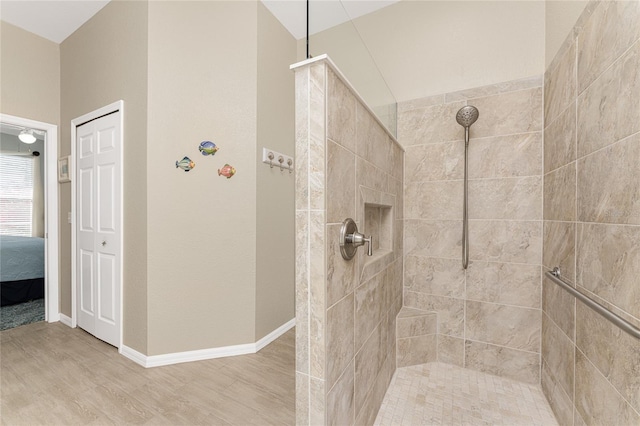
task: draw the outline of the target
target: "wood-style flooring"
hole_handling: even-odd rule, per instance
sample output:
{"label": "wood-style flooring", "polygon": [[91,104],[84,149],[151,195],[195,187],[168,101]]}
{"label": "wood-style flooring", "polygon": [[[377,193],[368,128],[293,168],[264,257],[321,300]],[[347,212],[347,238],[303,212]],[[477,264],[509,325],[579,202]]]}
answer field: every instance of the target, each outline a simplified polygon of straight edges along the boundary
{"label": "wood-style flooring", "polygon": [[256,354],[231,357],[145,369],[119,354],[116,349],[79,329],[72,329],[59,323],[48,324],[41,322],[1,332],[0,346],[1,350],[1,424],[6,425],[94,425],[109,424],[182,425],[293,425],[295,421],[295,368],[294,329],[288,332]]}

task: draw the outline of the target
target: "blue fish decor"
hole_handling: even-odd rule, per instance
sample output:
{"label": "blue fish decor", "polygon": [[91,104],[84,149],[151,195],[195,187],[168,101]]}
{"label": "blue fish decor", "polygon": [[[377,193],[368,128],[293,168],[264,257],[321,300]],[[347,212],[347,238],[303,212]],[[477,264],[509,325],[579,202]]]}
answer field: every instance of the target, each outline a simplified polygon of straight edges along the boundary
{"label": "blue fish decor", "polygon": [[199,146],[199,150],[203,156],[211,155],[215,155],[215,154],[219,149],[216,145],[216,144],[210,141],[202,141]]}
{"label": "blue fish decor", "polygon": [[195,164],[189,157],[185,156],[182,160],[178,161],[175,162],[176,168],[179,168],[187,172],[194,168]]}

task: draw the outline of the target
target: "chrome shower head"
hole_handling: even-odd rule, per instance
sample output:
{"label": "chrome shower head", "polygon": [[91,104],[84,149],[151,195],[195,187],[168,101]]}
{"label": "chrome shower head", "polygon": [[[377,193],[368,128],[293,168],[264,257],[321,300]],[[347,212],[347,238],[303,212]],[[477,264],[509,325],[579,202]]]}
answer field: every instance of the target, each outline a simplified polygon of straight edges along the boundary
{"label": "chrome shower head", "polygon": [[468,105],[463,107],[457,112],[456,117],[457,123],[466,128],[470,127],[477,120],[479,116],[479,112],[477,108],[470,105]]}

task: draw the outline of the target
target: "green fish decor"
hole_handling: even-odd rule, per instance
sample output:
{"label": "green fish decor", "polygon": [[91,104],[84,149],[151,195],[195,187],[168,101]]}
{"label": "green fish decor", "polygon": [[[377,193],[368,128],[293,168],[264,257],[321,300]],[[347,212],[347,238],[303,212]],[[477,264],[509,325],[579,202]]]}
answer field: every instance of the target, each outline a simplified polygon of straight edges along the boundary
{"label": "green fish decor", "polygon": [[179,168],[185,171],[185,172],[189,172],[191,170],[195,167],[195,164],[189,157],[185,156],[182,160],[178,161],[175,162],[176,168]]}

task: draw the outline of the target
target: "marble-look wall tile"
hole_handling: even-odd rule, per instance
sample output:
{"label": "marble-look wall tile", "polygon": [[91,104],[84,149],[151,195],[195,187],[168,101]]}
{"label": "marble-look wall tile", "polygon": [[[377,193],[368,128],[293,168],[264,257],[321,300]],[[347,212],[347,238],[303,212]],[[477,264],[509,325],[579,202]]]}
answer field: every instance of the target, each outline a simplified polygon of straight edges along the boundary
{"label": "marble-look wall tile", "polygon": [[406,149],[406,158],[405,181],[410,182],[435,181],[462,179],[464,167],[464,141],[451,141],[449,142],[408,146]]}
{"label": "marble-look wall tile", "polygon": [[388,175],[377,168],[371,163],[358,156],[356,159],[356,188],[362,187],[370,188],[382,192],[388,192]]}
{"label": "marble-look wall tile", "polygon": [[387,351],[382,348],[386,348],[386,327],[378,326],[371,334],[360,351],[358,351],[355,357],[355,402],[356,414],[362,409],[366,397],[375,384],[376,378],[382,367],[386,358]]}
{"label": "marble-look wall tile", "polygon": [[295,375],[296,397],[296,406],[295,410],[296,418],[296,425],[310,425],[309,416],[310,412],[309,397],[310,390],[309,375],[297,371]]}
{"label": "marble-look wall tile", "polygon": [[572,102],[556,120],[547,125],[544,131],[544,174],[575,161],[576,157],[576,113],[575,102]]}
{"label": "marble-look wall tile", "polygon": [[538,265],[515,264],[492,262],[473,261],[468,265],[466,280],[466,298],[471,300],[505,304],[523,307],[536,308],[541,308],[541,271]]}
{"label": "marble-look wall tile", "polygon": [[[542,220],[542,177],[522,177],[521,178],[469,180],[469,217],[475,219],[499,219],[522,220]],[[445,195],[441,193],[437,193],[438,197]],[[407,200],[411,196],[408,191]]]}
{"label": "marble-look wall tile", "polygon": [[[640,224],[640,169],[639,165],[640,157],[640,133],[637,134],[593,154],[578,160],[578,220],[586,222],[595,222]],[[640,117],[640,111],[636,117]]]}
{"label": "marble-look wall tile", "polygon": [[528,383],[539,383],[540,378],[539,373],[540,366],[539,355],[535,353],[532,353],[470,340],[465,340],[465,367],[484,372]]}
{"label": "marble-look wall tile", "polygon": [[327,253],[326,258],[327,265],[326,294],[327,306],[329,307],[353,291],[356,285],[357,279],[357,258],[347,261],[343,259],[340,250],[339,241],[341,225],[327,225],[327,232],[326,237],[327,241],[326,248]]}
{"label": "marble-look wall tile", "polygon": [[436,334],[437,330],[437,316],[435,312],[429,312],[417,309],[404,307],[401,311],[396,319],[397,323],[397,338],[405,338],[432,334]]}
{"label": "marble-look wall tile", "polygon": [[327,137],[332,140],[340,144],[352,152],[356,152],[356,98],[332,70],[328,70],[327,107]]}
{"label": "marble-look wall tile", "polygon": [[397,368],[404,367],[437,361],[437,334],[431,334],[427,335],[405,338],[398,338],[397,343],[398,347],[397,352]]}
{"label": "marble-look wall tile", "polygon": [[308,178],[309,150],[309,99],[310,95],[309,90],[309,70],[308,68],[295,73],[295,84],[296,88],[295,97],[295,199],[295,207],[297,210],[309,208],[308,188],[309,184]]}
{"label": "marble-look wall tile", "polygon": [[428,256],[446,258],[460,258],[461,254],[461,244],[462,220],[439,221],[431,220],[411,220],[407,219],[405,222],[405,227],[404,231],[405,235],[404,248],[405,255]]}
{"label": "marble-look wall tile", "polygon": [[377,167],[386,171],[390,171],[389,163],[393,149],[385,131],[377,122],[371,114],[362,104],[358,103],[356,107],[356,151],[359,156],[373,164]]}
{"label": "marble-look wall tile", "polygon": [[405,152],[398,143],[394,143],[389,137],[389,142],[393,148],[393,155],[391,175],[398,180],[403,180],[404,173],[405,157]]}
{"label": "marble-look wall tile", "polygon": [[562,426],[570,426],[574,425],[573,418],[574,406],[571,399],[564,391],[555,379],[550,371],[543,357],[542,361],[541,376],[541,387],[558,422]]}
{"label": "marble-look wall tile", "polygon": [[374,207],[370,207],[365,204],[365,217],[364,226],[362,232],[366,235],[370,235],[373,237],[372,244],[373,250],[376,251],[380,249],[380,242],[381,220],[380,208]]}
{"label": "marble-look wall tile", "polygon": [[544,220],[571,221],[576,221],[576,163],[574,162],[548,173],[544,177]]}
{"label": "marble-look wall tile", "polygon": [[490,85],[473,88],[445,94],[445,98],[446,102],[451,102],[465,100],[471,100],[475,98],[484,97],[504,93],[527,89],[541,87],[543,82],[542,80],[542,76],[534,76],[521,79],[498,83]]}
{"label": "marble-look wall tile", "polygon": [[407,183],[405,186],[405,218],[412,219],[452,220],[462,217],[463,181],[452,181],[427,182]]}
{"label": "marble-look wall tile", "polygon": [[401,298],[403,293],[403,263],[401,258],[395,261],[387,268],[385,282],[385,287],[387,292],[385,305],[384,309],[389,309],[394,307],[394,303],[397,298]]}
{"label": "marble-look wall tile", "polygon": [[351,217],[355,217],[356,190],[355,179],[356,172],[355,167],[355,155],[339,145],[328,140],[326,144],[327,152],[326,181],[327,189],[329,195],[326,200],[327,218],[328,223],[340,223],[346,218]]}
{"label": "marble-look wall tile", "polygon": [[392,377],[395,370],[395,360],[387,358],[375,378],[375,382],[373,386],[365,396],[364,401],[359,409],[356,410],[356,425],[370,425],[374,424],[375,419],[383,400]]}
{"label": "marble-look wall tile", "polygon": [[539,352],[540,342],[540,310],[466,300],[465,317],[465,338],[532,352]]}
{"label": "marble-look wall tile", "polygon": [[573,341],[575,341],[575,309],[576,299],[564,290],[544,276],[543,279],[542,307],[545,314]]}
{"label": "marble-look wall tile", "polygon": [[328,388],[331,388],[347,366],[353,359],[355,353],[354,348],[354,294],[350,294],[327,310],[326,323],[326,334],[327,368],[326,380]]}
{"label": "marble-look wall tile", "polygon": [[613,387],[580,351],[576,351],[576,372],[575,397],[576,407],[583,419],[587,419],[590,423],[597,424],[634,425],[640,424],[640,417]]}
{"label": "marble-look wall tile", "polygon": [[308,214],[310,219],[309,226],[309,296],[309,349],[310,375],[314,378],[324,379],[326,371],[325,367],[326,357],[325,345],[326,321],[326,303],[325,290],[326,286],[325,239],[325,218],[324,211],[313,211]]}
{"label": "marble-look wall tile", "polygon": [[357,288],[355,292],[355,348],[357,353],[360,349],[371,333],[379,324],[385,311],[383,310],[384,300],[384,280],[386,276],[385,272],[381,272]]}
{"label": "marble-look wall tile", "polygon": [[441,105],[445,103],[445,97],[444,93],[439,95],[436,95],[398,102],[397,109],[398,107],[398,115],[399,115],[408,111],[437,105]]}
{"label": "marble-look wall tile", "polygon": [[469,220],[470,243],[470,259],[475,260],[521,263],[540,264],[542,245],[542,223],[537,221],[505,221]]}
{"label": "marble-look wall tile", "polygon": [[564,56],[557,63],[555,68],[547,71],[545,75],[544,96],[545,94],[544,111],[544,117],[545,123],[550,123],[556,119],[575,99],[577,95],[576,88],[575,72],[576,56],[576,48],[575,43],[564,53]]}
{"label": "marble-look wall tile", "polygon": [[640,98],[638,94],[640,90],[640,39],[633,47],[610,68],[601,75],[578,99],[578,119],[577,123],[578,141],[578,154],[579,158],[640,131]]}
{"label": "marble-look wall tile", "polygon": [[636,1],[604,1],[594,12],[585,24],[579,37],[579,44],[581,48],[578,55],[578,78],[580,93],[590,84],[636,41],[640,38],[640,4]]}
{"label": "marble-look wall tile", "polygon": [[572,222],[564,222],[544,221],[543,258],[544,272],[558,266],[560,269],[563,279],[575,284],[575,236],[576,224]]}
{"label": "marble-look wall tile", "polygon": [[459,259],[445,259],[414,256],[406,256],[405,261],[404,284],[407,290],[441,296],[465,298],[465,274]]}
{"label": "marble-look wall tile", "polygon": [[637,280],[640,275],[640,226],[601,225],[597,224],[580,224],[578,228],[577,249],[577,283],[583,287],[640,319],[640,287]]}
{"label": "marble-look wall tile", "polygon": [[529,89],[474,99],[468,103],[478,108],[480,115],[478,121],[470,128],[470,139],[492,136],[509,135],[519,133],[537,132],[542,130],[542,87]]}
{"label": "marble-look wall tile", "polygon": [[468,155],[468,175],[470,179],[481,178],[504,178],[522,176],[537,176],[541,174],[542,142],[542,132],[537,132],[473,139],[470,143]]}
{"label": "marble-look wall tile", "polygon": [[464,351],[465,345],[464,339],[445,335],[437,334],[437,358],[438,362],[442,362],[457,365],[463,367],[464,365]]}
{"label": "marble-look wall tile", "polygon": [[354,425],[355,419],[354,392],[354,365],[352,359],[351,363],[346,367],[342,376],[338,379],[333,388],[329,390],[326,398],[327,404],[327,425],[344,426]]}
{"label": "marble-look wall tile", "polygon": [[640,342],[618,328],[582,304],[578,304],[576,311],[576,345],[582,352],[589,359],[617,390],[636,410],[640,413]]}
{"label": "marble-look wall tile", "polygon": [[409,291],[405,291],[404,300],[404,306],[429,311],[436,311],[438,320],[438,334],[442,334],[460,337],[464,337],[464,300],[446,297],[435,296]]}
{"label": "marble-look wall tile", "polygon": [[308,171],[309,185],[309,205],[311,209],[320,210],[325,209],[325,154],[326,138],[325,119],[326,113],[325,109],[326,105],[325,98],[326,95],[325,88],[326,66],[321,62],[310,67],[309,88],[309,154]]}
{"label": "marble-look wall tile", "polygon": [[309,220],[307,211],[297,211],[295,217],[296,237],[295,244],[296,262],[295,266],[296,284],[296,371],[304,374],[309,375],[309,307],[308,303],[309,291],[309,282],[308,278],[309,264],[309,253],[308,249],[309,233]]}
{"label": "marble-look wall tile", "polygon": [[465,102],[454,102],[447,104],[430,106],[406,111],[398,115],[398,138],[405,146],[426,144],[460,140],[464,140],[464,129],[455,121],[455,115],[460,108],[465,105]]}
{"label": "marble-look wall tile", "polygon": [[321,425],[325,424],[326,416],[326,385],[325,381],[311,376],[310,380],[309,403],[309,425]]}
{"label": "marble-look wall tile", "polygon": [[549,371],[567,395],[571,397],[573,394],[574,382],[575,347],[573,342],[550,320],[546,314],[542,314],[542,336],[541,353]]}

